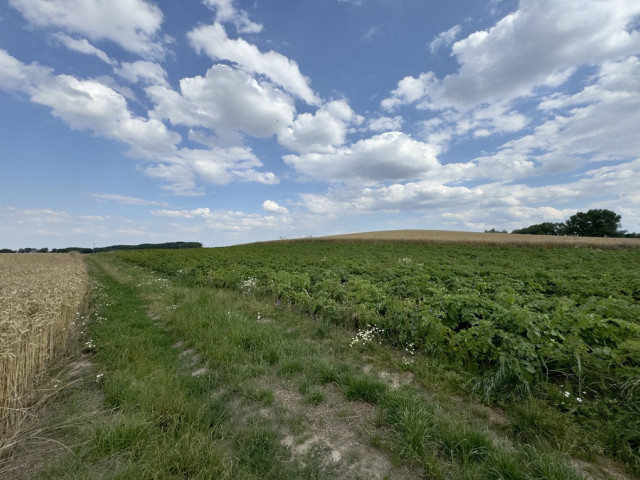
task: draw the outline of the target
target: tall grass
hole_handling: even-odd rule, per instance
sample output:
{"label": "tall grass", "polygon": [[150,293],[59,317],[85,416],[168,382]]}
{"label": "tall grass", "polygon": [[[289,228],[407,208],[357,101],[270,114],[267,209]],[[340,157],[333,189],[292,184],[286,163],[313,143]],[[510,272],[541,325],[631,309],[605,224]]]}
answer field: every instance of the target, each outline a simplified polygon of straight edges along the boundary
{"label": "tall grass", "polygon": [[[28,409],[30,392],[35,379],[47,365],[67,348],[70,330],[82,307],[87,287],[88,277],[82,260],[78,255],[48,254],[0,254],[0,351],[0,439],[17,426]],[[0,453],[5,445],[0,440]]]}

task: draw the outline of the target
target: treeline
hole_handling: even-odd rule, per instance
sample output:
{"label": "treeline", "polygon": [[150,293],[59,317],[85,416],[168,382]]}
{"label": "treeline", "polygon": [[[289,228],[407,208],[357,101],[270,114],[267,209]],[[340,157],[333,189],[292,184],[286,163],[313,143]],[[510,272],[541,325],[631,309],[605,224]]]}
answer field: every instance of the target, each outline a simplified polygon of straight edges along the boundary
{"label": "treeline", "polygon": [[77,252],[83,254],[88,254],[102,252],[122,250],[166,249],[179,249],[202,248],[202,244],[198,242],[166,242],[157,244],[147,243],[135,245],[115,245],[104,247],[93,248],[73,247],[69,247],[58,249],[53,249],[43,248],[39,249],[33,248],[22,248],[18,250],[4,249],[0,249],[0,253],[64,253]]}
{"label": "treeline", "polygon": [[610,210],[604,209],[592,209],[586,212],[579,212],[572,216],[565,222],[553,223],[555,222],[545,222],[520,229],[514,230],[510,233],[517,234],[547,235],[568,236],[601,237],[613,237],[640,238],[640,234],[636,233],[631,233],[620,229],[621,216]]}

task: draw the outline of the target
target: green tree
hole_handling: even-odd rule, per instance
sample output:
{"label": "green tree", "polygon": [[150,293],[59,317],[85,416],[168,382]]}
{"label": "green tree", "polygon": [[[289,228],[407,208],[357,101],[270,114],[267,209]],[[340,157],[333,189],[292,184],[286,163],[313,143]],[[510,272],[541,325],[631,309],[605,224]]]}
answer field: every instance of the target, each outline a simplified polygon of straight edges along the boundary
{"label": "green tree", "polygon": [[549,235],[562,235],[565,230],[565,223],[542,222],[544,223],[532,225],[528,227],[520,229],[513,230],[512,233],[517,234]]}
{"label": "green tree", "polygon": [[610,210],[604,209],[592,209],[586,212],[579,212],[569,218],[566,223],[565,234],[570,235],[597,237],[614,237],[623,236],[625,231],[620,230],[620,226],[621,216]]}

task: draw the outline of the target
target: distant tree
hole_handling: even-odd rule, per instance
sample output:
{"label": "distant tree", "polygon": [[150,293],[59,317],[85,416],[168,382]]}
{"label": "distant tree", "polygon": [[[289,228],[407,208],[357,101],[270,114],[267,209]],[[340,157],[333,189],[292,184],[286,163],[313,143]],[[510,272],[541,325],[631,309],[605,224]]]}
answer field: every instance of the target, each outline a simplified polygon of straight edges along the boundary
{"label": "distant tree", "polygon": [[617,237],[622,236],[627,232],[620,230],[621,216],[610,210],[604,209],[592,209],[586,212],[579,212],[569,218],[566,223],[565,234],[569,235],[599,237]]}
{"label": "distant tree", "polygon": [[549,235],[563,235],[566,227],[564,223],[542,222],[544,223],[532,225],[528,227],[520,229],[513,230],[512,233],[517,234]]}
{"label": "distant tree", "polygon": [[498,230],[494,228],[489,229],[491,230],[486,230],[483,232],[488,233],[508,233],[507,230]]}
{"label": "distant tree", "polygon": [[14,250],[3,248],[4,249],[0,249],[0,253],[17,253]]}
{"label": "distant tree", "polygon": [[38,253],[48,253],[49,251],[50,250],[46,247],[44,248],[42,248],[38,250]]}

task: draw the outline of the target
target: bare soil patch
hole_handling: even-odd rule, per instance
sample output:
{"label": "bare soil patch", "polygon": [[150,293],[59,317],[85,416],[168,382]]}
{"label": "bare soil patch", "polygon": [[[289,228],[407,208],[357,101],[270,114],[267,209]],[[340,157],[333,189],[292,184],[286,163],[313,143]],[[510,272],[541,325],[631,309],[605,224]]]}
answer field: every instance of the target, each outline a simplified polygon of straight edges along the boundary
{"label": "bare soil patch", "polygon": [[388,454],[370,445],[372,432],[381,433],[381,428],[376,425],[377,409],[368,403],[346,400],[336,385],[323,385],[324,401],[318,405],[311,405],[305,402],[304,396],[298,392],[293,382],[285,381],[274,383],[266,383],[274,392],[274,404],[269,408],[262,408],[261,414],[270,418],[274,415],[273,410],[282,409],[287,415],[299,418],[303,421],[304,427],[301,432],[287,430],[283,431],[284,436],[281,443],[290,449],[295,458],[301,461],[311,453],[320,457],[323,465],[331,470],[337,479],[353,479],[358,478],[379,480],[385,478],[404,479],[419,478],[419,474],[406,468],[394,466]]}

